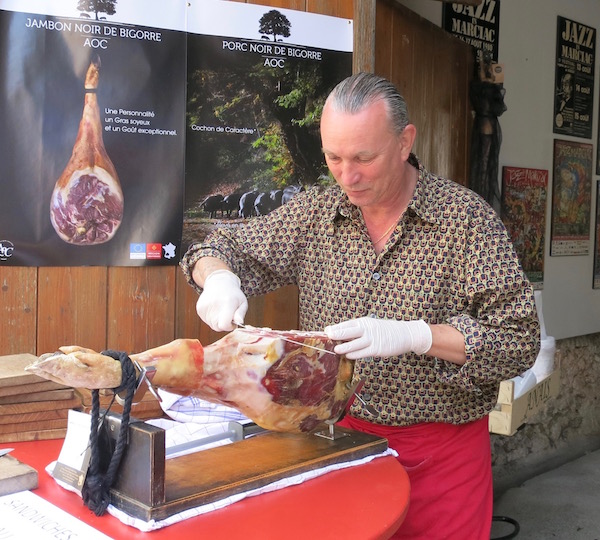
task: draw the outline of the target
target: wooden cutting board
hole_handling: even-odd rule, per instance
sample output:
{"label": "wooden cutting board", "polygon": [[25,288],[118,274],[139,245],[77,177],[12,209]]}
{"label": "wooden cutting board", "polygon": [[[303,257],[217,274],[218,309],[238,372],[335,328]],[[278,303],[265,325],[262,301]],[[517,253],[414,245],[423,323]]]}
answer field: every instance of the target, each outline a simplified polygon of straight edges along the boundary
{"label": "wooden cutting board", "polygon": [[74,389],[66,387],[63,389],[53,390],[6,396],[0,396],[0,405],[3,405],[11,403],[23,403],[62,400],[72,399],[75,395]]}
{"label": "wooden cutting board", "polygon": [[29,422],[21,422],[10,424],[0,424],[0,434],[14,434],[22,432],[44,430],[50,429],[67,428],[68,421],[68,417],[50,420],[37,420]]}
{"label": "wooden cutting board", "polygon": [[43,410],[32,412],[17,414],[0,414],[0,426],[19,423],[42,422],[50,420],[67,419],[68,417],[69,409],[50,409],[46,410]]}
{"label": "wooden cutting board", "polygon": [[302,434],[267,432],[230,444],[171,459],[164,460],[164,437],[159,436],[159,428],[144,427],[142,423],[130,424],[129,445],[118,473],[116,482],[111,491],[111,502],[118,508],[131,515],[147,521],[151,519],[162,519],[191,508],[215,502],[230,496],[261,487],[285,478],[328,466],[358,459],[383,452],[387,449],[387,440],[368,434],[336,427],[336,431],[345,435],[333,440],[323,438],[311,433]]}
{"label": "wooden cutting board", "polygon": [[29,441],[44,440],[65,438],[67,430],[67,428],[59,428],[55,429],[47,429],[14,433],[4,434],[0,434],[0,443],[5,443]]}
{"label": "wooden cutting board", "polygon": [[38,474],[36,470],[9,455],[0,457],[0,496],[18,492],[37,488],[38,484]]}
{"label": "wooden cutting board", "polygon": [[20,395],[58,389],[64,389],[71,388],[52,381],[41,380],[41,382],[37,382],[0,387],[0,397],[5,396]]}
{"label": "wooden cutting board", "polygon": [[[79,409],[81,406],[81,400],[78,396],[74,396],[68,399],[63,399],[50,401],[46,401],[18,403],[12,403],[0,404],[0,417],[39,412],[49,410],[67,410],[73,408]],[[1,418],[0,423],[2,423]]]}
{"label": "wooden cutting board", "polygon": [[24,368],[35,361],[37,357],[31,354],[19,354],[13,355],[0,356],[0,388],[8,386],[22,385],[31,383],[35,383],[45,381],[42,377],[25,371]]}

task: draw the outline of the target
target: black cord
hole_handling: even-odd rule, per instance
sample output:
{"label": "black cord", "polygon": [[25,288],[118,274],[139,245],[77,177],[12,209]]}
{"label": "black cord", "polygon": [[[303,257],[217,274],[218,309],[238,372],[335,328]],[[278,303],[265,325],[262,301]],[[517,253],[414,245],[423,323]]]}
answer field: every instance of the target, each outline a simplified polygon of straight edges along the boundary
{"label": "black cord", "polygon": [[133,397],[137,384],[137,374],[134,364],[126,353],[109,350],[101,352],[104,355],[109,356],[121,362],[122,374],[122,385],[112,390],[117,394],[126,389],[127,393],[124,402],[120,429],[117,438],[116,445],[108,466],[105,472],[101,471],[101,460],[99,438],[100,421],[99,417],[100,403],[98,390],[92,390],[92,403],[90,441],[91,454],[89,467],[82,491],[82,497],[84,504],[98,516],[104,515],[110,501],[110,489],[114,483],[115,479],[127,442],[127,434]]}
{"label": "black cord", "polygon": [[514,528],[512,532],[507,535],[499,537],[495,537],[490,540],[508,540],[516,537],[520,530],[520,526],[518,522],[514,519],[509,517],[503,516],[493,516],[491,521],[496,521],[505,522],[511,524]]}

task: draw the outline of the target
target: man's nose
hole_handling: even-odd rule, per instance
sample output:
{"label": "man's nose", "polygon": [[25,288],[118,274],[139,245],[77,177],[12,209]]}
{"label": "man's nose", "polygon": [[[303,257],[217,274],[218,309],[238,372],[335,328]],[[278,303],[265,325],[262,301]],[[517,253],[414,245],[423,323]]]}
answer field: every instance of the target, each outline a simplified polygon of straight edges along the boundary
{"label": "man's nose", "polygon": [[358,177],[357,170],[355,166],[352,162],[343,162],[340,166],[340,181],[346,185],[350,185],[356,182]]}

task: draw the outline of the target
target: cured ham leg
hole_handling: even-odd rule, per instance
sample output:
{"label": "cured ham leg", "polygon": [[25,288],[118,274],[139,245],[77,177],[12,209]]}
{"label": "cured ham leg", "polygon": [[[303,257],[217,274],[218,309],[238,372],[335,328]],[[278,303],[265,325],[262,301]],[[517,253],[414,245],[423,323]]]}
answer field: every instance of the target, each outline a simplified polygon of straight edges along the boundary
{"label": "cured ham leg", "polygon": [[96,93],[99,77],[100,63],[99,59],[90,64],[85,77],[85,99],[83,112],[71,157],[55,186],[51,197],[50,214],[52,224],[59,237],[66,242],[78,245],[93,245],[106,242],[114,236],[122,220],[124,208],[123,194],[116,170],[104,147],[100,114]]}
{"label": "cured ham leg", "polygon": [[[352,394],[349,388],[355,363],[332,352],[335,343],[324,334],[309,332],[286,332],[247,327],[237,329],[210,345],[203,347],[198,340],[183,338],[129,357],[143,367],[152,366],[157,368],[151,384],[180,395],[193,395],[211,402],[234,407],[265,429],[276,431],[307,432],[326,420],[335,421],[340,416]],[[43,377],[68,386],[94,389],[119,387],[121,383],[121,366],[118,361],[89,349],[78,347],[61,347],[60,352],[43,355],[26,369]]]}

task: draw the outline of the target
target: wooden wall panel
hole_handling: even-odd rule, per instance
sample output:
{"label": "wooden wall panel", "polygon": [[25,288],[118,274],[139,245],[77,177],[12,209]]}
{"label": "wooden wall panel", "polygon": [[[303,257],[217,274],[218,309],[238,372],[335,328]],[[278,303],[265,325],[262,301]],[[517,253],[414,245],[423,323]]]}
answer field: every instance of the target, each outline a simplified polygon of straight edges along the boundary
{"label": "wooden wall panel", "polygon": [[169,342],[175,337],[175,274],[177,267],[166,267],[109,267],[107,347],[111,349],[138,352]]}
{"label": "wooden wall panel", "polygon": [[353,2],[349,0],[306,0],[306,11],[316,13],[344,18],[352,19],[354,10],[353,7]]}
{"label": "wooden wall panel", "polygon": [[301,11],[306,11],[306,0],[233,0],[235,1],[239,1],[250,4],[255,4],[267,6],[271,7],[280,8],[293,9]]}
{"label": "wooden wall panel", "polygon": [[41,267],[38,272],[38,311],[37,350],[38,354],[55,351],[62,345],[79,345],[97,350],[104,348],[106,341],[106,324],[107,306],[106,302],[107,274],[107,267]]}
{"label": "wooden wall panel", "polygon": [[[472,120],[467,89],[473,73],[473,54],[470,46],[393,0],[356,0],[355,5],[355,36],[366,36],[367,41],[360,45],[365,48],[355,61],[355,70],[374,71],[395,83],[407,101],[410,118],[417,128],[417,137],[414,150],[429,170],[466,185],[468,177],[468,160],[470,133]],[[372,33],[373,20],[377,31]]]}
{"label": "wooden wall panel", "polygon": [[197,294],[193,288],[189,286],[182,272],[177,268],[176,275],[176,307],[175,330],[175,338],[196,338],[205,343],[201,334],[205,326],[196,314],[195,306],[198,298]]}
{"label": "wooden wall panel", "polygon": [[36,354],[37,300],[37,268],[11,267],[1,267],[0,272],[0,304],[1,308],[0,325],[0,355],[27,353]]}
{"label": "wooden wall panel", "polygon": [[454,73],[460,73],[460,77],[454,76],[448,81],[448,90],[451,97],[451,108],[454,113],[451,117],[452,121],[451,132],[456,135],[450,139],[452,147],[450,153],[447,157],[449,161],[447,165],[448,170],[451,170],[451,165],[455,167],[454,172],[451,177],[456,181],[464,185],[469,186],[470,156],[470,147],[473,122],[473,117],[469,94],[469,87],[462,82],[471,79],[475,61],[472,52],[458,47],[452,47],[450,61],[454,69]]}

